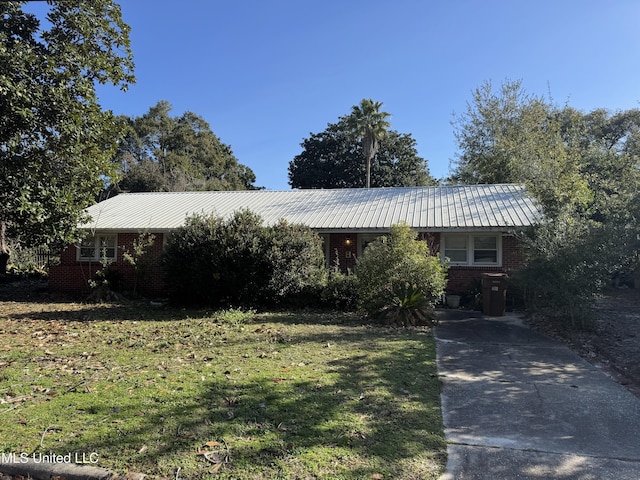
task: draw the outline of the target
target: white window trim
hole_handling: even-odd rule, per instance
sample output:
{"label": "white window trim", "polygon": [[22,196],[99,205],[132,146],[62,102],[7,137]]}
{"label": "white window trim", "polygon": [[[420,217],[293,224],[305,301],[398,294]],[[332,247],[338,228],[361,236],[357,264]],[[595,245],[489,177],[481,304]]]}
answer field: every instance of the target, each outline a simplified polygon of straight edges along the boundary
{"label": "white window trim", "polygon": [[117,259],[117,252],[118,248],[117,239],[117,235],[103,234],[97,234],[92,237],[87,238],[93,238],[94,242],[94,255],[91,257],[82,257],[81,254],[82,243],[77,245],[76,254],[76,260],[79,262],[101,262],[103,261],[101,249],[100,247],[101,239],[106,238],[114,238],[114,257],[107,257],[106,260],[110,263],[114,263]]}
{"label": "white window trim", "polygon": [[[462,232],[458,233],[442,234],[441,236],[440,255],[444,263],[445,259],[446,243],[447,236],[467,236],[467,262],[456,262],[450,261],[450,266],[464,266],[487,267],[502,267],[502,235],[498,233],[473,233]],[[474,237],[496,237],[497,258],[497,262],[493,263],[481,262],[477,263],[473,261],[474,255]]]}

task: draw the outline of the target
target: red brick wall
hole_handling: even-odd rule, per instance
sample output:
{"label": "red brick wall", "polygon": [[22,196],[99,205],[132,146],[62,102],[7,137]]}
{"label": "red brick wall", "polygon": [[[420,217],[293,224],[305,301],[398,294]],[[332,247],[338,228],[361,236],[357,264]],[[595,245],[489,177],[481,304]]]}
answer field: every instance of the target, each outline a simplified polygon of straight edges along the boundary
{"label": "red brick wall", "polygon": [[[502,236],[502,267],[450,266],[448,274],[447,292],[460,294],[465,292],[473,280],[479,279],[482,273],[512,273],[522,266],[524,259],[522,249],[517,239],[512,236]],[[354,268],[357,254],[358,236],[354,234],[332,233],[330,237],[329,258],[331,267],[335,264],[336,250],[339,256],[339,261],[342,272]],[[431,253],[435,254],[439,252],[441,233],[420,233],[419,238],[427,242]],[[349,239],[351,244],[346,244]]]}
{"label": "red brick wall", "polygon": [[353,270],[355,266],[355,260],[357,256],[357,234],[332,233],[329,237],[329,266],[334,266],[336,261],[336,251],[337,253],[340,267],[343,272],[347,272],[347,269]]}
{"label": "red brick wall", "polygon": [[[479,279],[482,272],[497,272],[512,273],[524,263],[524,255],[517,239],[511,236],[502,236],[502,267],[477,267],[453,266],[449,268],[447,293],[463,293],[474,279]],[[88,282],[102,266],[97,262],[76,262],[77,249],[74,245],[61,252],[61,265],[50,267],[49,283],[51,290],[67,292],[85,292],[89,290]],[[163,246],[163,235],[157,232],[154,244],[149,250],[150,259],[148,271],[145,276],[138,278],[138,293],[148,296],[162,295],[165,287],[160,262]],[[341,270],[354,269],[358,252],[358,234],[332,233],[329,237],[329,265],[334,266],[337,252]],[[138,235],[134,233],[118,234],[117,243],[118,247],[116,260],[111,266],[123,274],[123,290],[132,291],[135,283],[135,269],[122,257],[125,251],[133,252],[133,242]],[[440,246],[440,233],[422,233],[419,237],[428,243],[432,254],[438,253]]]}
{"label": "red brick wall", "polygon": [[[77,247],[73,245],[66,248],[61,254],[60,265],[50,267],[49,274],[49,287],[53,291],[76,293],[88,292],[90,287],[88,283],[102,266],[99,262],[77,261]],[[155,296],[163,293],[164,285],[160,262],[163,248],[163,233],[156,233],[154,243],[148,250],[148,263],[147,272],[143,275],[138,275],[137,292],[147,296]],[[133,253],[133,241],[138,237],[138,233],[124,233],[117,235],[117,252],[116,261],[110,264],[110,268],[117,270],[122,276],[122,288],[126,291],[133,291],[136,280],[136,275],[134,267],[124,260],[124,252]]]}
{"label": "red brick wall", "polygon": [[450,266],[448,273],[447,293],[456,294],[461,294],[465,292],[472,281],[479,279],[482,273],[504,273],[511,274],[520,268],[524,263],[524,253],[520,244],[516,238],[512,236],[502,236],[502,267]]}

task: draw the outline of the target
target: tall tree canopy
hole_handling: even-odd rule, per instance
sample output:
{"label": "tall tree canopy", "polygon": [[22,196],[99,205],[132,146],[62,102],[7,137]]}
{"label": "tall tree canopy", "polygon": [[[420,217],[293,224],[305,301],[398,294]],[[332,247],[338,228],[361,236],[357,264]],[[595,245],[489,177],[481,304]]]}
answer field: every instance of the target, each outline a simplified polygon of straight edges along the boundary
{"label": "tall tree canopy", "polygon": [[[111,112],[102,111],[96,97],[95,83],[110,83],[124,89],[134,81],[132,54],[129,47],[129,27],[122,21],[120,6],[111,0],[50,0],[45,30],[35,15],[25,12],[21,1],[0,2],[0,233],[19,239],[23,244],[32,245],[71,240],[85,207],[92,203],[103,186],[103,179],[113,175],[112,155],[121,130]],[[4,235],[0,237],[0,271],[4,271],[8,255]]]}
{"label": "tall tree canopy", "polygon": [[237,190],[254,188],[255,176],[250,168],[239,163],[229,146],[222,143],[203,118],[189,111],[178,117],[170,117],[171,105],[166,101],[160,101],[141,117],[124,119],[128,127],[125,139],[121,142],[114,160],[122,174],[122,179],[119,183],[119,189],[130,191],[177,191],[200,190]]}
{"label": "tall tree canopy", "polygon": [[557,108],[542,97],[536,97],[525,92],[520,81],[505,81],[497,94],[493,89],[492,84],[487,82],[475,90],[465,113],[454,118],[453,126],[460,152],[451,178],[454,183],[525,183],[551,216],[556,215],[560,209],[568,205],[585,204],[589,195],[585,179],[580,176],[578,161],[574,153],[566,145]]}
{"label": "tall tree canopy", "polygon": [[543,207],[548,221],[541,223],[529,240],[531,259],[524,276],[529,282],[528,289],[534,302],[540,304],[546,302],[549,313],[567,315],[575,322],[584,317],[580,306],[589,306],[600,288],[610,280],[612,274],[628,272],[640,264],[640,110],[635,109],[613,113],[601,108],[585,114],[568,106],[559,107],[544,99],[526,94],[519,82],[505,82],[497,94],[488,82],[474,91],[473,98],[464,114],[455,118],[454,126],[460,152],[451,177],[452,181],[462,183],[487,183],[510,182],[525,183]]}
{"label": "tall tree canopy", "polygon": [[[601,218],[607,209],[611,215],[612,202],[619,202],[615,210],[634,210],[632,199],[637,193],[640,152],[640,110],[634,109],[613,114],[604,109],[597,109],[589,113],[584,113],[568,106],[559,107],[541,97],[526,94],[520,81],[505,81],[497,94],[489,81],[476,89],[465,113],[455,118],[453,123],[460,153],[455,164],[450,180],[456,183],[525,183],[545,208],[548,215],[553,217],[565,210]],[[627,206],[622,208],[621,201]]]}
{"label": "tall tree canopy", "polygon": [[[358,188],[366,186],[366,166],[364,162],[363,146],[353,134],[353,121],[350,116],[339,117],[338,123],[329,123],[326,129],[319,133],[311,133],[309,138],[302,141],[303,151],[289,163],[289,183],[294,188]],[[375,161],[371,164],[370,186],[377,187],[432,185],[436,183],[429,173],[426,160],[418,156],[415,139],[409,134],[401,134],[393,130],[386,130],[384,135],[379,139]]]}

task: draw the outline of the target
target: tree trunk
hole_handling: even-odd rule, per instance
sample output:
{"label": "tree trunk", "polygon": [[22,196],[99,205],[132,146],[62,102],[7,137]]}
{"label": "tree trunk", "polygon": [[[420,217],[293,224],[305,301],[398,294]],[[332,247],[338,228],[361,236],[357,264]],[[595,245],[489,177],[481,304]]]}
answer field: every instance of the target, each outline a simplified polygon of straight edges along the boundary
{"label": "tree trunk", "polygon": [[7,244],[6,237],[6,221],[0,221],[0,274],[6,274],[8,261],[10,257],[10,251]]}
{"label": "tree trunk", "polygon": [[371,158],[367,158],[366,163],[366,188],[370,188],[370,180],[371,162]]}

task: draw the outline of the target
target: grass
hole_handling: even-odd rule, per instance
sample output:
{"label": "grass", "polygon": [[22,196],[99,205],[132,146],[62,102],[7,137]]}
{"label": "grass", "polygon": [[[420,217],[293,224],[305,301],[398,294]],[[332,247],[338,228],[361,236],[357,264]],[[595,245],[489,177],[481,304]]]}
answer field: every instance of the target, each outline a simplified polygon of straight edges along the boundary
{"label": "grass", "polygon": [[0,453],[79,453],[98,461],[97,465],[117,472],[135,471],[157,478],[202,479],[364,479],[368,478],[419,479],[437,478],[444,468],[446,449],[439,403],[440,384],[436,374],[434,340],[428,331],[380,328],[363,325],[352,315],[336,313],[279,313],[183,311],[140,304],[100,306],[69,303],[20,303],[0,302]]}

